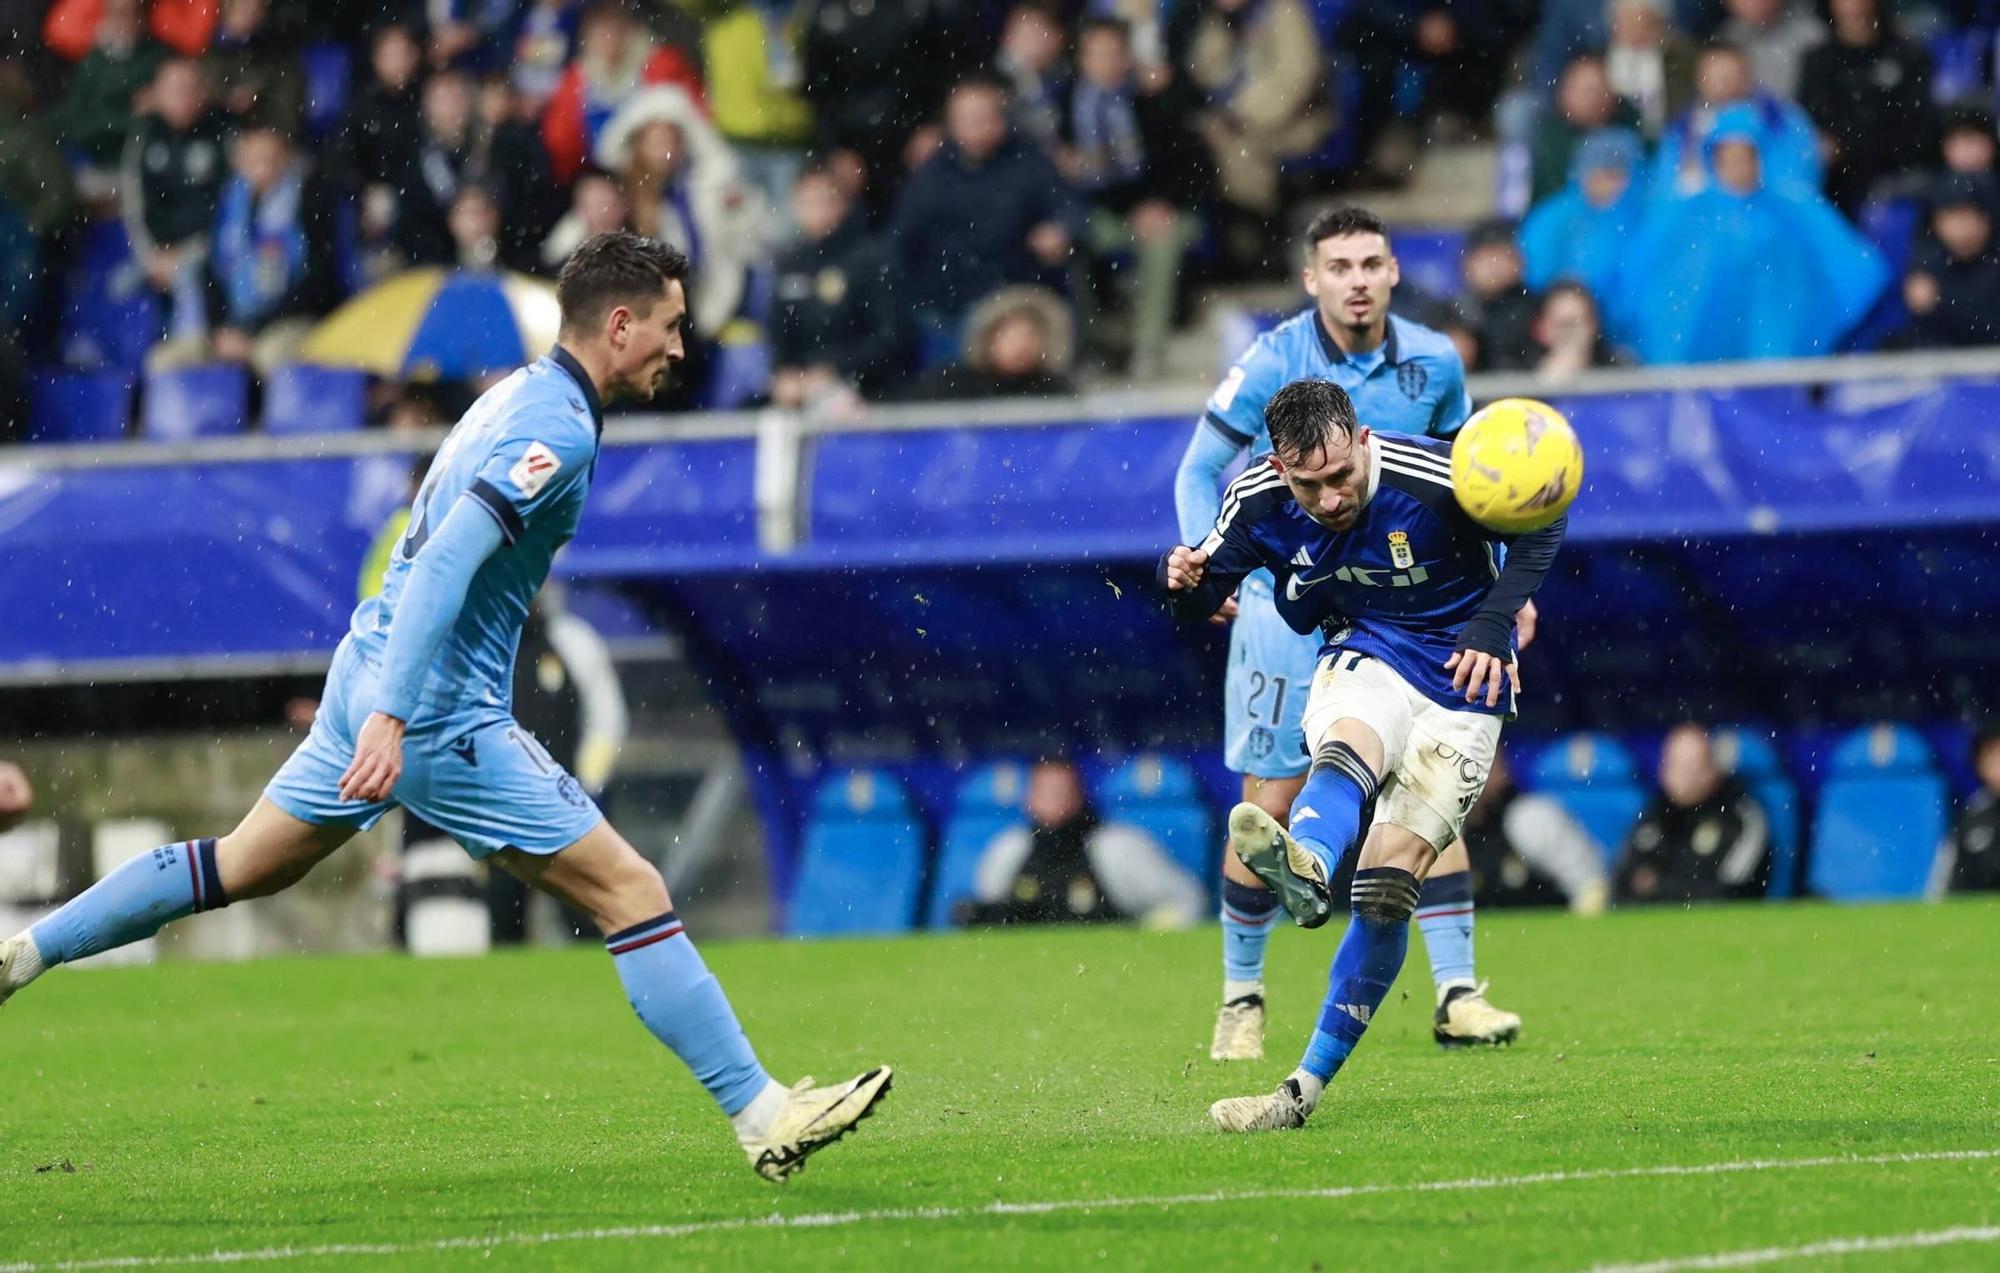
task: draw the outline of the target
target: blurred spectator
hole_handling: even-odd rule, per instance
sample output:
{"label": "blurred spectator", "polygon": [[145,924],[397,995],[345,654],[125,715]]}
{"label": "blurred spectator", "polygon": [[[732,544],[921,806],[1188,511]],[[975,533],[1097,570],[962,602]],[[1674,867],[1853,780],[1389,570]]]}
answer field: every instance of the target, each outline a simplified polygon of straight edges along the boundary
{"label": "blurred spectator", "polygon": [[[42,34],[47,47],[71,63],[86,58],[103,35],[106,21],[120,21],[125,7],[114,0],[56,0],[46,8]],[[135,17],[144,11],[146,30],[153,39],[187,57],[198,56],[207,47],[218,15],[214,0],[154,0],[149,7],[144,2],[130,6]]]}
{"label": "blurred spectator", "polygon": [[427,53],[431,65],[439,68],[452,67],[474,72],[488,70],[503,48],[510,29],[515,25],[517,5],[513,0],[425,0],[424,13],[429,34]]}
{"label": "blurred spectator", "polygon": [[1074,324],[1068,309],[1056,294],[1038,286],[1007,287],[978,305],[968,320],[962,362],[933,370],[912,384],[903,397],[920,401],[1006,397],[1065,396],[1076,392],[1070,375],[1074,353]]}
{"label": "blurred spectator", "polygon": [[1557,384],[1593,368],[1619,365],[1624,360],[1605,335],[1598,304],[1588,287],[1576,280],[1562,280],[1544,293],[1531,332],[1536,351],[1535,374],[1544,381]]}
{"label": "blurred spectator", "polygon": [[1610,0],[1610,40],[1603,58],[1611,90],[1638,112],[1645,135],[1657,139],[1668,120],[1680,114],[1693,99],[1697,53],[1694,43],[1673,26],[1666,0]]}
{"label": "blurred spectator", "polygon": [[1772,93],[1787,99],[1797,98],[1801,72],[1808,52],[1826,40],[1826,28],[1806,7],[1791,0],[1723,0],[1730,16],[1717,31],[1718,37],[1743,49],[1749,58],[1756,81]]}
{"label": "blurred spectator", "polygon": [[1992,176],[1996,174],[1996,152],[2000,152],[2000,142],[1996,142],[1996,126],[1993,112],[1983,105],[1962,104],[1947,109],[1941,122],[1941,156],[1944,167],[1950,173]]}
{"label": "blurred spectator", "polygon": [[412,264],[443,264],[461,258],[446,217],[461,189],[469,185],[481,185],[511,233],[499,243],[510,261],[520,261],[547,225],[546,202],[553,185],[545,152],[535,130],[515,118],[509,86],[501,79],[483,89],[475,103],[473,85],[463,73],[446,69],[431,76],[422,89],[422,131],[408,168],[394,184],[394,238],[405,259]]}
{"label": "blurred spectator", "polygon": [[12,830],[24,820],[33,803],[33,788],[24,771],[12,762],[0,761],[0,833]]}
{"label": "blurred spectator", "polygon": [[629,211],[622,189],[615,178],[594,170],[581,173],[572,187],[570,209],[557,222],[541,245],[540,258],[546,272],[555,273],[582,242],[593,235],[629,228]]}
{"label": "blurred spectator", "polygon": [[416,166],[423,128],[418,79],[422,52],[408,27],[393,23],[376,31],[371,44],[370,79],[356,93],[344,122],[339,149],[344,179],[361,194],[361,228],[365,238],[386,241],[395,233],[400,200],[397,187]]}
{"label": "blurred spectator", "polygon": [[1477,334],[1482,370],[1524,370],[1534,365],[1537,354],[1532,335],[1539,302],[1525,283],[1525,268],[1513,223],[1500,218],[1477,225],[1468,236],[1461,268],[1465,289],[1460,301],[1466,320]]}
{"label": "blurred spectator", "polygon": [[1946,893],[2000,891],[2000,724],[1988,723],[1975,736],[1972,758],[1979,786],[1956,819],[1939,848],[1934,866],[1930,892],[1933,897]]}
{"label": "blurred spectator", "polygon": [[[1650,193],[1656,200],[1693,194],[1704,188],[1709,178],[1705,146],[1718,119],[1732,108],[1746,108],[1756,128],[1765,186],[1813,193],[1821,189],[1822,162],[1818,134],[1810,118],[1796,105],[1759,86],[1745,52],[1731,44],[1717,43],[1704,48],[1697,64],[1697,103],[1672,121],[1659,143],[1649,181]],[[1746,118],[1743,110],[1736,110],[1733,118]]]}
{"label": "blurred spectator", "polygon": [[712,337],[741,312],[753,268],[767,260],[772,218],[760,192],[741,182],[733,153],[683,88],[660,84],[630,97],[603,129],[594,154],[599,167],[620,174],[632,230],[679,246],[689,257],[692,272],[688,291],[694,330]]}
{"label": "blurred spectator", "polygon": [[813,113],[803,93],[804,71],[799,49],[800,35],[794,5],[784,0],[723,0],[722,10],[704,24],[703,43],[709,101],[718,131],[734,150],[742,177],[762,193],[766,205],[777,211],[787,206],[813,136]]}
{"label": "blurred spectator", "polygon": [[[1213,195],[1213,175],[1200,141],[1184,124],[1193,105],[1180,85],[1169,84],[1150,91],[1143,87],[1132,56],[1128,25],[1117,19],[1094,19],[1083,24],[1078,41],[1078,79],[1065,100],[1058,165],[1065,177],[1090,200],[1086,239],[1093,255],[1136,253],[1132,292],[1131,371],[1144,378],[1162,374],[1186,252],[1202,233],[1200,211]],[[1094,287],[1078,287],[1078,299],[1095,318]]]}
{"label": "blurred spectator", "polygon": [[530,0],[519,16],[513,36],[512,54],[508,74],[526,106],[538,116],[559,86],[573,54],[583,8],[581,0]]}
{"label": "blurred spectator", "polygon": [[873,395],[896,374],[905,345],[895,291],[892,258],[888,248],[869,232],[855,202],[824,163],[806,168],[796,181],[790,202],[802,241],[777,258],[771,337],[774,366],[772,400],[786,409],[809,409],[832,396],[855,392]]}
{"label": "blurred spectator", "polygon": [[1071,76],[1062,60],[1068,39],[1060,16],[1038,0],[1021,0],[1007,14],[994,64],[995,73],[1009,87],[1009,119],[1016,133],[1052,154],[1061,141],[1061,124]]}
{"label": "blurred spectator", "polygon": [[500,239],[502,216],[498,200],[488,188],[475,182],[460,186],[454,195],[447,214],[447,226],[453,254],[449,263],[462,269],[489,270],[500,267]]}
{"label": "blurred spectator", "polygon": [[1035,282],[1064,269],[1082,225],[1083,209],[1046,155],[1008,129],[1004,89],[986,77],[969,77],[953,89],[946,106],[946,140],[941,149],[907,179],[894,212],[890,232],[918,325],[933,340],[953,340],[966,313],[977,300],[1008,284]]}
{"label": "blurred spectator", "polygon": [[1609,895],[1603,851],[1579,822],[1551,797],[1521,792],[1514,784],[1505,751],[1496,752],[1486,783],[1466,819],[1463,838],[1471,864],[1475,902],[1478,906],[1519,907],[1567,905],[1580,914],[1601,914]]}
{"label": "blurred spectator", "polygon": [[273,27],[267,0],[222,0],[217,27],[203,63],[222,109],[236,120],[270,123],[297,137],[304,114],[305,79],[301,62],[292,43]]}
{"label": "blurred spectator", "polygon": [[874,213],[883,213],[892,205],[904,175],[904,146],[912,134],[938,117],[951,85],[973,62],[967,50],[973,40],[962,12],[971,8],[951,0],[920,4],[903,0],[802,0],[804,91],[812,106],[820,145],[854,152],[867,174],[867,198]]}
{"label": "blurred spectator", "polygon": [[1818,193],[1773,187],[1765,179],[1761,147],[1768,134],[1756,108],[1744,105],[1719,115],[1705,144],[1713,180],[1700,194],[1659,207],[1649,217],[1631,255],[1618,312],[1629,322],[1634,351],[1648,364],[1774,357],[1800,357],[1826,353],[1869,311],[1887,280],[1883,257]]}
{"label": "blurred spectator", "polygon": [[41,289],[44,247],[69,220],[75,208],[75,192],[69,170],[45,123],[36,114],[33,88],[23,61],[10,58],[0,62],[0,245],[0,343],[18,354],[15,343]]}
{"label": "blurred spectator", "polygon": [[1063,759],[1038,763],[1031,775],[1025,805],[1030,825],[1001,832],[981,856],[975,885],[976,902],[965,907],[959,922],[979,924],[1046,924],[1094,922],[1133,918],[1179,927],[1206,919],[1207,901],[1204,886],[1171,860],[1154,840],[1136,827],[1104,820],[1090,804],[1075,766]]}
{"label": "blurred spectator", "polygon": [[647,86],[676,85],[698,104],[703,90],[697,67],[685,52],[673,46],[656,44],[641,22],[620,0],[591,0],[581,17],[575,56],[548,103],[543,120],[543,140],[557,180],[567,185],[599,142],[599,136],[620,107]]}
{"label": "blurred spectator", "polygon": [[1833,39],[1807,53],[1799,93],[1800,103],[1824,132],[1831,152],[1827,174],[1827,194],[1849,216],[1854,215],[1879,179],[1923,166],[1934,151],[1935,114],[1930,96],[1930,59],[1925,49],[1882,28],[1876,0],[1832,0]]}
{"label": "blurred spectator", "polygon": [[1239,259],[1261,259],[1272,235],[1283,230],[1269,221],[1279,210],[1281,162],[1317,153],[1335,124],[1326,101],[1326,64],[1312,16],[1302,0],[1199,0],[1199,14],[1186,53],[1186,69],[1194,84],[1209,99],[1199,121],[1219,178],[1221,195],[1229,207],[1249,218],[1245,226],[1261,228],[1266,240],[1252,244],[1239,229],[1227,247]]}
{"label": "blurred spectator", "polygon": [[1961,347],[2000,344],[2000,255],[1994,244],[1994,216],[2000,205],[2000,192],[1992,178],[1982,175],[1948,174],[1938,179],[1930,198],[1930,238],[1920,246],[1903,283],[1903,295],[1912,318],[1905,344],[1922,347]]}
{"label": "blurred spectator", "polygon": [[1643,219],[1644,196],[1639,188],[1644,162],[1644,145],[1636,134],[1626,129],[1603,129],[1587,135],[1577,147],[1568,186],[1531,209],[1519,233],[1527,286],[1538,291],[1563,278],[1580,280],[1598,297],[1615,297],[1622,264]]}
{"label": "blurred spectator", "polygon": [[51,115],[59,139],[75,158],[95,169],[107,169],[116,163],[132,121],[135,97],[152,79],[166,51],[148,37],[142,26],[141,0],[104,0],[102,15],[95,28],[91,46],[71,74],[65,94]]}
{"label": "blurred spectator", "polygon": [[1636,109],[1613,93],[1603,57],[1593,53],[1579,56],[1565,68],[1553,110],[1544,112],[1536,127],[1532,145],[1531,199],[1537,203],[1561,190],[1571,177],[1576,147],[1586,134],[1612,127],[1636,130],[1642,124]]}
{"label": "blurred spectator", "polygon": [[1386,124],[1399,119],[1407,135],[1396,140],[1399,147],[1416,142],[1415,131],[1430,123],[1432,136],[1457,136],[1486,121],[1507,70],[1508,7],[1490,0],[1358,0],[1348,5],[1337,36],[1341,52],[1352,57],[1359,78],[1356,118],[1342,123],[1355,130],[1356,143],[1383,176],[1398,178],[1406,165],[1380,145]]}
{"label": "blurred spectator", "polygon": [[532,271],[538,262],[540,244],[557,216],[562,192],[555,182],[531,104],[523,100],[506,75],[496,72],[488,74],[478,87],[476,121],[470,160],[463,175],[484,186],[496,200],[503,222],[499,241],[501,260],[511,268]]}
{"label": "blurred spectator", "polygon": [[210,256],[214,355],[226,360],[250,362],[261,372],[293,359],[314,317],[327,313],[337,300],[331,225],[335,200],[283,133],[261,125],[241,131],[232,144],[232,177],[222,191]]}
{"label": "blurred spectator", "polygon": [[151,109],[141,117],[126,147],[119,184],[125,228],[134,255],[153,287],[169,298],[169,337],[200,340],[208,326],[207,260],[219,195],[228,170],[224,120],[211,109],[202,72],[196,62],[176,57],[161,64],[149,95]]}
{"label": "blurred spectator", "polygon": [[1758,803],[1733,776],[1717,766],[1706,731],[1700,725],[1684,724],[1671,731],[1665,740],[1659,767],[1659,791],[1628,836],[1615,876],[1614,894],[1620,903],[1674,903],[1762,897],[1767,887],[1769,870],[1766,816]]}

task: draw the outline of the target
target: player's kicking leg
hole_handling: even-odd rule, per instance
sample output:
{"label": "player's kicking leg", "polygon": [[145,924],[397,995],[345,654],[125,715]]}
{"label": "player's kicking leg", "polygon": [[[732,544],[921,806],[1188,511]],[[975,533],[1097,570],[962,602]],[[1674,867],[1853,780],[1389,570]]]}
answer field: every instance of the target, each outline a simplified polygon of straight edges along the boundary
{"label": "player's kicking leg", "polygon": [[606,936],[606,945],[635,1012],[652,1033],[686,1063],[728,1117],[753,1168],[767,1180],[782,1181],[805,1166],[807,1158],[853,1130],[891,1088],[891,1070],[883,1065],[842,1083],[820,1088],[807,1078],[788,1089],[771,1078],[758,1061],[720,985],[707,968],[677,918],[661,876],[605,820],[568,847],[545,857],[507,848],[493,859],[512,873],[590,914]]}
{"label": "player's kicking leg", "polygon": [[[1257,1060],[1263,1057],[1266,1005],[1263,972],[1268,939],[1284,915],[1277,895],[1232,853],[1224,852],[1221,915],[1224,974],[1223,994],[1212,1037],[1210,1055],[1216,1061]],[[1243,779],[1243,800],[1261,808],[1282,823],[1305,780],[1304,776],[1264,778],[1246,774]]]}
{"label": "player's kicking leg", "polygon": [[219,839],[201,839],[165,845],[128,861],[47,918],[0,944],[0,1003],[50,968],[151,937],[168,923],[193,913],[275,893],[296,882],[355,833],[352,826],[308,824],[262,798],[235,830]]}

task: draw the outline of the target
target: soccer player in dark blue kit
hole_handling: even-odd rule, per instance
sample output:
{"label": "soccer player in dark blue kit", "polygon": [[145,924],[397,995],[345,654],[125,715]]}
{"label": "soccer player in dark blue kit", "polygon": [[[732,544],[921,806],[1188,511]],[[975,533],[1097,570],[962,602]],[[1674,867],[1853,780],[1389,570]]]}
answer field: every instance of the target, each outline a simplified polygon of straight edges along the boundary
{"label": "soccer player in dark blue kit", "polygon": [[1255,802],[1240,803],[1229,816],[1230,851],[1274,891],[1296,924],[1312,929],[1332,915],[1331,882],[1344,856],[1359,843],[1349,925],[1336,953],[1318,1026],[1297,1069],[1270,1094],[1217,1101],[1210,1117],[1227,1132],[1301,1127],[1365,1030],[1402,966],[1422,882],[1441,852],[1455,841],[1484,783],[1519,686],[1515,618],[1551,568],[1567,519],[1528,535],[1505,538],[1478,525],[1458,506],[1451,487],[1448,443],[1365,428],[1345,390],[1327,380],[1303,379],[1285,385],[1264,407],[1272,453],[1229,485],[1214,527],[1198,546],[1176,546],[1161,562],[1160,577],[1179,619],[1201,622],[1218,612],[1250,572],[1270,570],[1278,612],[1293,630],[1324,637],[1303,721],[1312,767],[1285,826]]}
{"label": "soccer player in dark blue kit", "polygon": [[595,469],[607,396],[653,397],[682,358],[689,259],[674,247],[624,232],[586,239],[563,268],[556,287],[562,318],[557,347],[484,393],[449,434],[429,469],[378,595],[363,600],[336,652],[311,732],[229,835],[164,845],[123,865],[39,924],[0,944],[0,1003],[52,967],[150,936],[181,916],[281,891],[398,803],[456,838],[466,850],[594,917],[635,1013],[709,1091],[758,1175],[780,1182],[854,1127],[889,1090],[888,1066],[832,1086],[780,1085],[760,1065],[726,997],[676,916],[660,874],[614,829],[576,782],[515,720],[510,707],[513,671],[522,625],[559,549],[574,535]]}

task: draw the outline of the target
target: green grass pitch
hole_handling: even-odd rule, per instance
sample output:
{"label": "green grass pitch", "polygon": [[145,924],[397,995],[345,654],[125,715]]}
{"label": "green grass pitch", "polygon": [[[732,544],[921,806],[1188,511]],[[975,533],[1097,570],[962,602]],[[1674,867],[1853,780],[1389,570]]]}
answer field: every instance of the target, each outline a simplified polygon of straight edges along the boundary
{"label": "green grass pitch", "polygon": [[1509,1051],[1443,1054],[1428,1039],[1430,995],[1420,944],[1361,1050],[1304,1132],[1225,1139],[1204,1118],[1213,1098],[1268,1088],[1289,1069],[1315,1014],[1337,928],[1273,939],[1271,1059],[1227,1068],[1205,1059],[1220,966],[1215,930],[1173,934],[1112,930],[921,937],[882,942],[710,943],[705,947],[768,1065],[781,1076],[843,1077],[879,1060],[899,1067],[895,1090],[873,1119],[783,1189],[755,1179],[697,1086],[633,1019],[602,951],[529,952],[461,962],[361,957],[52,974],[0,1013],[0,1269],[148,1258],[173,1266],[260,1251],[263,1267],[584,1268],[1384,1268],[1470,1266],[1567,1270],[1774,1248],[1808,1250],[1780,1267],[1815,1265],[1829,1240],[1957,1232],[1952,1243],[1851,1255],[1844,1269],[2000,1267],[2000,904],[1728,908],[1605,917],[1482,915],[1478,951],[1495,1000],[1525,1015],[1523,1041]]}

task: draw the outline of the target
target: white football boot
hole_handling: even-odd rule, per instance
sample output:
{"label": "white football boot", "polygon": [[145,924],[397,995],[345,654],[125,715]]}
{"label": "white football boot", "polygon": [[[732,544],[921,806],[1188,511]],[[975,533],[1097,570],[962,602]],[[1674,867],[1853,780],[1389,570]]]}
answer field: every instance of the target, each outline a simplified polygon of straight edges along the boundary
{"label": "white football boot", "polygon": [[0,943],[0,1004],[4,1004],[17,988],[15,981],[17,963],[28,955],[27,946],[31,939],[25,932]]}
{"label": "white football boot", "polygon": [[1212,1105],[1209,1112],[1212,1120],[1221,1131],[1236,1133],[1301,1129],[1318,1102],[1307,1096],[1296,1077],[1287,1077],[1272,1093],[1219,1100]]}
{"label": "white football boot", "polygon": [[807,1158],[852,1131],[891,1089],[892,1069],[882,1065],[846,1082],[830,1087],[817,1087],[809,1076],[795,1083],[774,1115],[768,1130],[763,1137],[741,1143],[754,1170],[766,1179],[779,1183],[804,1168]]}
{"label": "white football boot", "polygon": [[1210,1055],[1212,1060],[1220,1062],[1263,1059],[1266,1010],[1263,995],[1249,994],[1223,1004],[1219,1009],[1213,1032]]}
{"label": "white football boot", "polygon": [[1229,846],[1240,860],[1275,892],[1297,926],[1309,929],[1324,925],[1332,914],[1331,885],[1326,868],[1319,858],[1299,844],[1268,812],[1252,802],[1236,804],[1229,817]]}
{"label": "white football boot", "polygon": [[1434,1017],[1434,1038],[1440,1046],[1450,1048],[1485,1045],[1498,1046],[1511,1044],[1518,1036],[1522,1023],[1520,1015],[1496,1008],[1485,999],[1487,983],[1482,981],[1475,986],[1455,986],[1447,992]]}

